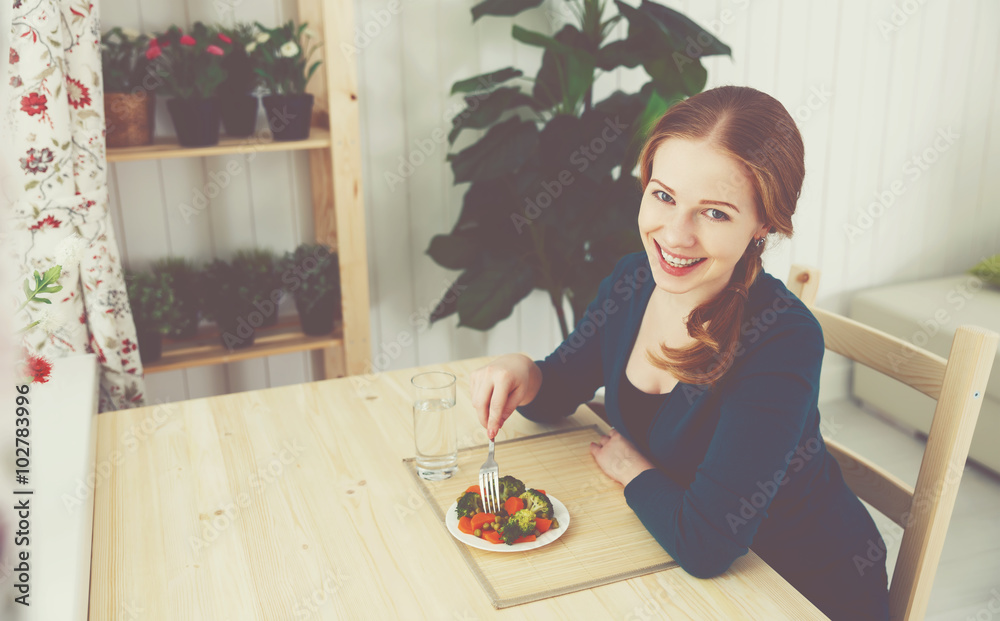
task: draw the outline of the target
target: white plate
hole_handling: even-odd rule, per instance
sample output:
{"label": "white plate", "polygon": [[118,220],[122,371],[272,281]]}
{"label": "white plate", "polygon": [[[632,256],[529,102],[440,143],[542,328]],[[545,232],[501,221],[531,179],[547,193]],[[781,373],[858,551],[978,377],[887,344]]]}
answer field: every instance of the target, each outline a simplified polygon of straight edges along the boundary
{"label": "white plate", "polygon": [[502,552],[518,552],[532,550],[546,545],[558,539],[568,528],[570,521],[570,517],[565,505],[551,495],[546,496],[552,501],[554,516],[559,524],[559,528],[553,528],[537,537],[535,541],[509,545],[504,543],[496,544],[470,534],[464,533],[458,529],[457,500],[446,511],[445,521],[448,530],[456,539],[473,547],[487,551]]}

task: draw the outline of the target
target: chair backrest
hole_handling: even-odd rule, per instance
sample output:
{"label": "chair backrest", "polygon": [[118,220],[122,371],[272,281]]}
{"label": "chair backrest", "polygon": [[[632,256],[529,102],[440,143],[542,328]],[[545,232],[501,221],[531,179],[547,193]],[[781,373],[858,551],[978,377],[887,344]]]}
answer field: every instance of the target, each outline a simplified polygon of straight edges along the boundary
{"label": "chair backrest", "polygon": [[958,327],[947,359],[864,324],[813,306],[821,272],[793,264],[787,287],[807,305],[822,326],[826,348],[874,369],[922,392],[937,401],[915,487],[910,486],[870,461],[832,440],[826,440],[829,451],[837,460],[852,491],[902,527],[904,531],[889,591],[890,617],[893,621],[923,619],[966,460],[1000,337],[997,333],[978,326],[964,325]]}

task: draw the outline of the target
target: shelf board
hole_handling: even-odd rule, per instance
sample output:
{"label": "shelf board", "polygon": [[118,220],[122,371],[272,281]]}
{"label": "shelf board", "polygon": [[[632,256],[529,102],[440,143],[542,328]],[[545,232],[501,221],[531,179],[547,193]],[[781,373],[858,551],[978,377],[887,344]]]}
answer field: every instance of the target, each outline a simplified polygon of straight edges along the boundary
{"label": "shelf board", "polygon": [[144,365],[144,372],[148,374],[218,364],[301,351],[324,349],[343,346],[343,340],[341,323],[337,321],[331,334],[323,336],[309,336],[302,333],[297,317],[270,328],[258,328],[254,344],[244,349],[229,350],[221,343],[217,330],[214,326],[200,329],[197,336],[181,341],[164,340],[163,353],[159,360]]}
{"label": "shelf board", "polygon": [[205,147],[181,147],[174,137],[157,138],[153,144],[133,147],[107,148],[107,161],[112,162],[133,161],[191,157],[197,157],[260,152],[303,150],[329,148],[331,144],[330,130],[313,126],[308,139],[296,141],[276,141],[257,135],[241,138],[220,137],[219,144]]}

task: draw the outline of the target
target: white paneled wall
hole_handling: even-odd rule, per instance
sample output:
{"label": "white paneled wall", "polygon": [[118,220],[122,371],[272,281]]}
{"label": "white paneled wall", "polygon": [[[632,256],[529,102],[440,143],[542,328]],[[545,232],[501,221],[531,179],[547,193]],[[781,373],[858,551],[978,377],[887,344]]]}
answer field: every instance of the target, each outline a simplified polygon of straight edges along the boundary
{"label": "white paneled wall", "polygon": [[[845,313],[852,292],[862,288],[961,272],[985,256],[1000,252],[1000,82],[1000,5],[994,0],[945,1],[891,0],[693,0],[662,3],[685,13],[733,48],[733,58],[707,58],[708,88],[724,84],[750,85],[779,98],[795,119],[805,140],[807,173],[797,213],[794,238],[772,245],[765,255],[765,270],[784,280],[793,262],[823,270],[818,305]],[[333,62],[358,62],[371,287],[373,359],[376,371],[521,350],[539,358],[559,345],[559,329],[546,294],[536,291],[489,334],[457,327],[457,316],[427,328],[425,318],[457,273],[439,267],[424,253],[433,235],[449,231],[458,216],[466,186],[453,186],[446,143],[434,143],[435,130],[448,130],[459,99],[448,95],[453,81],[513,64],[532,76],[540,63],[540,51],[512,41],[511,24],[553,33],[570,17],[563,0],[547,0],[545,7],[511,19],[487,17],[472,25],[468,2],[409,0],[396,15],[387,13],[387,0],[359,0],[356,6],[357,31],[375,33],[353,59],[330,49]],[[133,268],[170,253],[206,260],[251,244],[285,251],[313,237],[306,157],[302,154],[261,154],[236,157],[241,172],[207,208],[185,220],[178,207],[227,168],[228,157],[112,165],[111,195],[125,262]],[[102,0],[104,27],[120,24],[148,31],[199,20],[226,22],[255,19],[272,23],[295,17],[294,0],[161,1],[147,0]],[[152,400],[173,400],[311,380],[311,355],[290,355],[146,377]],[[647,80],[640,69],[602,75],[594,89],[597,101],[617,89],[636,90]],[[823,393],[829,398],[847,394],[847,361],[827,353]],[[158,134],[172,131],[163,103],[159,103]],[[470,145],[480,134],[466,130],[453,150]],[[414,337],[411,346],[398,346],[404,332]],[[399,168],[407,158],[420,163],[411,170]],[[395,184],[386,173],[400,174],[404,181]]]}

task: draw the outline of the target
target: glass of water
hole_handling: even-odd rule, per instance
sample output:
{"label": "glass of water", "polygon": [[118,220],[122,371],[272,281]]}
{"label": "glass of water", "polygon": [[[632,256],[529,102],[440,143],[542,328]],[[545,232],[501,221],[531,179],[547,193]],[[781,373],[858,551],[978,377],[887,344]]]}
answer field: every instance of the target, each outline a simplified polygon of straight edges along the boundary
{"label": "glass of water", "polygon": [[414,430],[417,472],[425,480],[441,480],[450,478],[457,469],[457,432],[455,416],[456,392],[456,377],[450,373],[437,371],[421,373],[410,379],[415,391],[413,406]]}

